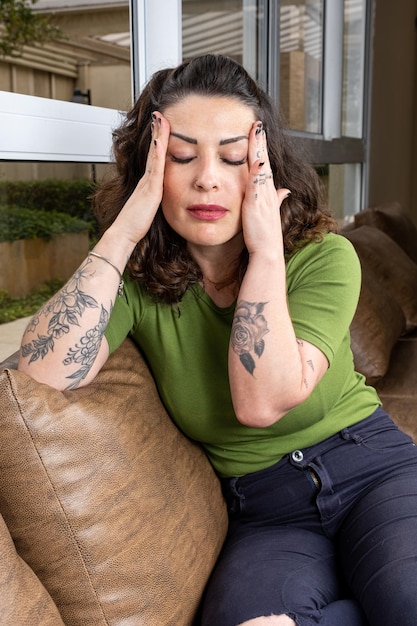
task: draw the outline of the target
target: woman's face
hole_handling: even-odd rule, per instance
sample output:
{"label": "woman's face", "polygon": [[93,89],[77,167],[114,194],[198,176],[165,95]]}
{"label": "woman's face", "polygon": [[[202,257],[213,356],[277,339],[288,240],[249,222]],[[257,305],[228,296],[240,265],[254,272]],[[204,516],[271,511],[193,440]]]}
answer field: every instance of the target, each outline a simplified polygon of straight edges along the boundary
{"label": "woman's face", "polygon": [[224,245],[239,236],[239,245],[243,247],[241,209],[248,177],[248,136],[255,119],[252,109],[236,100],[226,97],[211,97],[191,95],[180,102],[167,108],[164,114],[170,125],[170,136],[167,153],[162,204],[163,213],[170,226],[188,242],[189,248]]}

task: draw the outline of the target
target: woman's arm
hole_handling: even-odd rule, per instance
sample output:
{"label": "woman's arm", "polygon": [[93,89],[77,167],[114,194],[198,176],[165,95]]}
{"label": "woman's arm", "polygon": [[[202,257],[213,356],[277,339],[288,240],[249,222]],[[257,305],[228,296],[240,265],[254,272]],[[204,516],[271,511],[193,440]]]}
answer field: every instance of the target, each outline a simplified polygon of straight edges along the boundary
{"label": "woman's arm", "polygon": [[256,125],[251,131],[249,151],[250,177],[243,207],[243,230],[249,254],[249,263],[239,294],[233,324],[229,352],[229,375],[234,408],[238,419],[247,426],[264,427],[274,423],[309,396],[327,369],[328,363],[323,353],[313,345],[296,337],[287,305],[286,272],[279,207],[289,192],[284,189],[276,191],[274,186],[267,154],[265,134],[256,131]]}
{"label": "woman's arm", "polygon": [[32,319],[23,336],[18,369],[25,372],[35,379],[60,389],[82,386],[91,381],[107,359],[109,350],[104,334],[118,291],[121,275],[136,244],[148,231],[162,198],[165,158],[169,134],[169,123],[158,113],[153,130],[153,135],[147,161],[145,174],[113,223],[104,234],[94,249],[67,283]]}

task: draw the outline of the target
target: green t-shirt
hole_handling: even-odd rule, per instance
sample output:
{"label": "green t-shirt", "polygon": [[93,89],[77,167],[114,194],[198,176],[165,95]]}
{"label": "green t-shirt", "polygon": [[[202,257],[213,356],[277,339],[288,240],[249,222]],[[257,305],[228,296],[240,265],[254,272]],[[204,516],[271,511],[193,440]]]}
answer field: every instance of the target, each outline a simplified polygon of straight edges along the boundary
{"label": "green t-shirt", "polygon": [[287,263],[287,282],[288,304],[296,336],[317,346],[327,357],[329,364],[327,372],[307,400],[289,412],[275,424],[265,428],[244,427],[236,418],[233,409],[228,379],[228,347],[235,305],[220,309],[199,286],[189,288],[179,307],[152,302],[137,283],[127,277],[124,297],[117,298],[106,332],[110,350],[114,351],[129,333],[140,347],[154,376],[161,398],[173,420],[186,435],[202,443],[211,462],[219,474],[225,476],[238,476],[270,466],[291,451],[318,443],[345,427],[364,419],[381,404],[374,389],[365,385],[364,377],[355,372],[350,345],[349,326],[355,311],[360,289],[360,263],[354,250],[347,238],[329,233],[321,242],[308,244],[293,255]]}

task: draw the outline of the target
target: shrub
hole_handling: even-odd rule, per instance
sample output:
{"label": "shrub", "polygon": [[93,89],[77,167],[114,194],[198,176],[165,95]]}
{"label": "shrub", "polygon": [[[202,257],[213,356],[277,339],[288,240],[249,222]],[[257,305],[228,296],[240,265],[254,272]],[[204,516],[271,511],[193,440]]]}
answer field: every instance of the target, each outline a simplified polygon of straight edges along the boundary
{"label": "shrub", "polygon": [[41,306],[51,298],[63,285],[63,281],[56,279],[47,282],[39,287],[32,293],[27,296],[19,298],[10,296],[6,290],[0,289],[0,324],[10,322],[21,318],[30,316],[37,312]]}
{"label": "shrub", "polygon": [[0,206],[0,242],[24,239],[43,238],[48,240],[58,234],[82,232],[91,229],[91,224],[83,220],[55,211],[48,212],[17,207],[17,206]]}
{"label": "shrub", "polygon": [[28,209],[34,209],[48,211],[59,211],[87,221],[94,221],[90,199],[94,189],[92,183],[87,180],[52,180],[16,181],[0,181],[0,203],[4,205],[24,207]]}

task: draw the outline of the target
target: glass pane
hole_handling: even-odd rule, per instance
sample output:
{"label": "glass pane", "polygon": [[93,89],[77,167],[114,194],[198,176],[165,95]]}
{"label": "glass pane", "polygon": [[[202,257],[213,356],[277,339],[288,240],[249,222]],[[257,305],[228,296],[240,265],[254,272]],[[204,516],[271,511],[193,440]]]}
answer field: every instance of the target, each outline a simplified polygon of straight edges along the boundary
{"label": "glass pane", "polygon": [[264,72],[262,68],[266,65],[266,50],[261,46],[266,46],[266,39],[262,32],[265,27],[265,19],[262,7],[264,3],[256,0],[182,0],[182,25],[183,59],[188,60],[193,57],[208,53],[224,54],[233,58],[244,65],[253,78],[264,84]]}
{"label": "glass pane", "polygon": [[334,217],[336,218],[339,225],[341,227],[351,222],[355,213],[359,212],[361,205],[361,180],[362,164],[358,163],[350,163],[348,164],[331,164],[325,169],[326,175],[323,181],[328,194],[327,199],[328,205]]}
{"label": "glass pane", "polygon": [[342,135],[352,137],[362,137],[364,76],[365,48],[365,31],[366,15],[365,8],[366,0],[345,0],[344,31],[344,67],[343,78]]}
{"label": "glass pane", "polygon": [[87,3],[80,0],[64,3],[59,0],[38,0],[33,9],[36,15],[48,16],[51,24],[59,28],[62,34],[61,38],[43,44],[29,43],[12,55],[0,57],[0,90],[62,100],[72,101],[121,110],[130,109],[131,97],[129,0],[121,0],[115,3],[104,0],[99,3]]}
{"label": "glass pane", "polygon": [[321,133],[322,107],[322,98],[323,38],[323,0],[283,0],[280,4],[280,103],[288,125],[291,129],[315,133]]}

